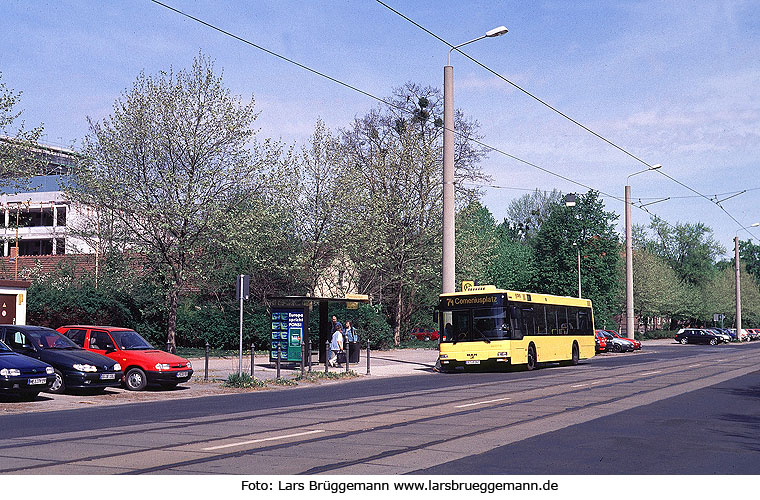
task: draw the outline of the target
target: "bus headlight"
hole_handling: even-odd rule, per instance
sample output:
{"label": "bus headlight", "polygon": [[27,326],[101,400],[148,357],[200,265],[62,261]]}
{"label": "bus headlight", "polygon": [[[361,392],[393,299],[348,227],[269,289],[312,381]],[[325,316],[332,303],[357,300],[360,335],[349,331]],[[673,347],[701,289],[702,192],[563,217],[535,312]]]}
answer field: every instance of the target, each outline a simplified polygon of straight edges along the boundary
{"label": "bus headlight", "polygon": [[504,357],[508,356],[508,352],[499,352],[497,355],[500,357]]}
{"label": "bus headlight", "polygon": [[448,355],[446,354],[440,354],[439,358],[442,359],[448,359]]}

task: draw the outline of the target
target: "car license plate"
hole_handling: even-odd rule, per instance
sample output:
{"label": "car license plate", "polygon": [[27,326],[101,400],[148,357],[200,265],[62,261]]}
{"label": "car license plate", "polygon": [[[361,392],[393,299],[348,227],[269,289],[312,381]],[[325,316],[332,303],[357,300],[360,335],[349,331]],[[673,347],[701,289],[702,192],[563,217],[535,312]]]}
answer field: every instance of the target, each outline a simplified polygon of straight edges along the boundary
{"label": "car license plate", "polygon": [[28,384],[31,385],[41,385],[46,384],[46,378],[31,378],[29,379],[28,380]]}
{"label": "car license plate", "polygon": [[185,377],[189,374],[188,373],[187,371],[179,371],[181,372],[177,372],[176,377],[179,378]]}
{"label": "car license plate", "polygon": [[104,373],[106,374],[101,374],[100,377],[101,380],[114,380],[115,378],[115,374],[113,373]]}
{"label": "car license plate", "polygon": [[480,360],[467,360],[464,362],[468,365],[476,365],[480,364]]}

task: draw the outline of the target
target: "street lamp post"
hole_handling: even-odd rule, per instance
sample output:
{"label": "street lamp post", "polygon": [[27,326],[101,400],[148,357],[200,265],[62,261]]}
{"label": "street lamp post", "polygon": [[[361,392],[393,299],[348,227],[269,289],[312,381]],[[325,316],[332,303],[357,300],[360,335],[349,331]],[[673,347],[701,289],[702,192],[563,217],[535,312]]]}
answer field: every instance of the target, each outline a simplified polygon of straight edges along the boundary
{"label": "street lamp post", "polygon": [[760,226],[760,222],[756,222],[747,227],[743,227],[736,231],[734,240],[735,244],[735,265],[736,287],[736,328],[737,340],[741,342],[741,300],[740,277],[739,241],[738,232],[749,227],[756,227]]}
{"label": "street lamp post", "polygon": [[625,215],[626,249],[625,253],[626,263],[626,337],[631,339],[634,338],[634,313],[633,290],[632,242],[631,202],[631,197],[630,178],[635,175],[657,169],[661,168],[662,164],[656,164],[646,169],[630,174],[627,178],[625,188]]}
{"label": "street lamp post", "polygon": [[577,251],[577,265],[578,285],[578,298],[582,298],[581,289],[581,268],[580,249],[576,242],[575,243],[574,241],[572,245],[576,247]]}
{"label": "street lamp post", "polygon": [[453,94],[453,68],[450,64],[451,52],[460,47],[487,37],[496,37],[507,33],[507,28],[500,26],[489,31],[484,35],[461,44],[451,47],[448,56],[448,64],[444,68],[444,124],[443,147],[443,238],[442,261],[442,293],[451,293],[455,291],[455,234],[454,211],[454,117]]}

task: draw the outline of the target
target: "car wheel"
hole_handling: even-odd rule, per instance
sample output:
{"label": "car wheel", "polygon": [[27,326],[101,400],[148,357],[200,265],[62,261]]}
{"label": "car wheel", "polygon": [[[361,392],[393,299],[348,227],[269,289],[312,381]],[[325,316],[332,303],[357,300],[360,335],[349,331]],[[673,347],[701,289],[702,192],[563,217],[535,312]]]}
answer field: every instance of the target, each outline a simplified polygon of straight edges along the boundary
{"label": "car wheel", "polygon": [[688,339],[685,337],[683,337],[680,341],[680,343],[685,345],[686,344],[688,343]]}
{"label": "car wheel", "polygon": [[715,345],[717,344],[717,340],[715,338],[711,338],[713,339],[710,339],[710,345]]}
{"label": "car wheel", "polygon": [[147,379],[144,371],[139,368],[132,368],[126,373],[125,380],[125,384],[127,389],[133,391],[141,391],[146,387],[147,383]]}
{"label": "car wheel", "polygon": [[579,349],[578,344],[574,342],[572,348],[572,353],[571,364],[574,365],[578,365],[579,361]]}
{"label": "car wheel", "polygon": [[54,370],[55,379],[52,384],[47,390],[49,392],[55,394],[60,394],[64,392],[66,388],[65,387],[65,383],[61,372],[57,369]]}
{"label": "car wheel", "polygon": [[535,369],[537,364],[537,360],[535,346],[531,343],[528,348],[526,368],[530,371]]}
{"label": "car wheel", "polygon": [[39,391],[26,391],[19,394],[19,398],[21,401],[25,401],[29,402],[34,401],[37,397],[39,393]]}
{"label": "car wheel", "polygon": [[613,344],[613,352],[618,353],[622,351],[622,347],[618,344]]}

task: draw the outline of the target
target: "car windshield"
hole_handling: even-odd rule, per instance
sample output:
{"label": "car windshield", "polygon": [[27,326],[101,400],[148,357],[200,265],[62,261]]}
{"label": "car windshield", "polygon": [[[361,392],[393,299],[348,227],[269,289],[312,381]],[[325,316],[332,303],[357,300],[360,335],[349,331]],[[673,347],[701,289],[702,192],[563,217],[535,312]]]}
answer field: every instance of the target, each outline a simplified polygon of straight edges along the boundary
{"label": "car windshield", "polygon": [[39,329],[37,330],[25,330],[22,332],[15,332],[16,336],[22,335],[26,337],[27,341],[36,347],[42,349],[81,349],[68,338],[51,329]]}
{"label": "car windshield", "polygon": [[7,346],[1,341],[0,342],[0,352],[11,352],[11,349]]}
{"label": "car windshield", "polygon": [[136,332],[129,330],[123,330],[119,331],[112,331],[111,335],[121,350],[147,350],[154,349],[154,347]]}

